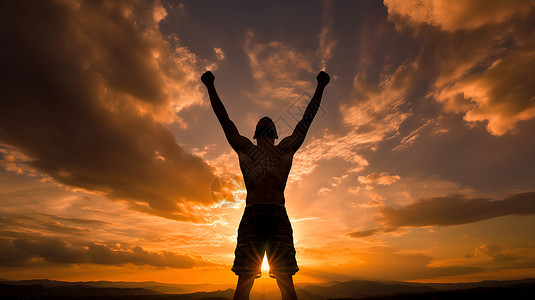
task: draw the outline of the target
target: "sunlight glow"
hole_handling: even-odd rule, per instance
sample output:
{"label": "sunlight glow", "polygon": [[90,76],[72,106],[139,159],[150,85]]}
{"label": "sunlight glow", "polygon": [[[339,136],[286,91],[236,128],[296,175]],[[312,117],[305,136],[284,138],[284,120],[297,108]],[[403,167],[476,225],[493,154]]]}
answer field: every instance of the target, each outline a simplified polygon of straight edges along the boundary
{"label": "sunlight glow", "polygon": [[262,273],[268,273],[269,271],[269,265],[267,259],[267,255],[264,255],[263,260],[261,267],[261,268]]}

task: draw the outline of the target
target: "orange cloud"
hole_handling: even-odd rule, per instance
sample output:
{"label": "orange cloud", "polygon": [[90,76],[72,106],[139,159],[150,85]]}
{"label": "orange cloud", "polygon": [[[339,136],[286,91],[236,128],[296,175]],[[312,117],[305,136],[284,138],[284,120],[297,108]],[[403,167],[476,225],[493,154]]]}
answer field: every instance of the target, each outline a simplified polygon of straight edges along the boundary
{"label": "orange cloud", "polygon": [[503,21],[516,14],[521,14],[525,12],[535,5],[535,1],[531,0],[526,1],[522,0],[502,1],[498,0],[473,0],[469,1],[457,0],[384,0],[384,4],[388,7],[389,14],[396,14],[408,17],[412,22],[421,23],[438,26],[444,30],[452,31],[462,29],[471,29],[491,23],[497,23]]}
{"label": "orange cloud", "polygon": [[400,107],[406,102],[406,94],[410,87],[404,85],[408,66],[396,69],[392,74],[383,73],[377,81],[368,77],[365,69],[355,76],[353,83],[352,97],[351,101],[339,104],[339,110],[344,124],[349,129],[343,134],[325,130],[321,138],[312,139],[299,154],[295,159],[295,169],[299,168],[303,174],[307,174],[315,170],[315,164],[305,163],[311,161],[328,160],[336,158],[341,158],[348,162],[348,168],[347,173],[356,173],[361,171],[370,164],[364,156],[358,154],[358,150],[365,148],[374,149],[378,144],[399,134],[398,130],[401,125],[411,114]]}
{"label": "orange cloud", "polygon": [[52,238],[35,237],[33,238],[24,238],[11,240],[0,237],[0,265],[5,266],[22,266],[30,263],[30,259],[39,258],[47,262],[67,264],[84,263],[108,265],[118,265],[131,264],[145,266],[179,268],[192,268],[198,266],[204,266],[215,265],[201,259],[166,251],[156,252],[149,252],[138,246],[128,249],[112,247],[106,245],[94,243],[78,244],[74,244]]}
{"label": "orange cloud", "polygon": [[10,148],[23,154],[30,159],[25,164],[67,186],[81,188],[106,195],[111,199],[127,201],[132,209],[176,220],[204,222],[207,217],[194,206],[207,206],[214,203],[209,194],[209,186],[213,176],[211,168],[200,158],[184,151],[165,124],[174,120],[174,112],[200,102],[201,97],[196,95],[199,74],[204,62],[196,60],[195,55],[180,46],[175,47],[160,34],[158,24],[165,16],[160,3],[121,2],[105,3],[89,1],[71,2],[11,2],[2,11],[2,36],[5,46],[1,53],[2,99],[0,103],[0,140]]}
{"label": "orange cloud", "polygon": [[350,280],[355,278],[355,274],[367,278],[380,278],[384,280],[413,280],[425,278],[434,278],[444,276],[449,276],[479,272],[484,271],[482,267],[476,267],[457,265],[444,265],[440,266],[432,265],[433,258],[420,252],[408,251],[397,251],[393,248],[372,246],[356,250],[352,254],[353,259],[346,263],[342,264],[330,265],[328,270],[318,267],[317,268],[311,267],[301,272],[306,275],[328,280]]}
{"label": "orange cloud", "polygon": [[396,134],[402,122],[410,116],[410,113],[402,111],[400,107],[406,100],[406,93],[410,86],[403,84],[408,71],[410,74],[409,66],[401,66],[395,70],[392,74],[383,73],[377,81],[373,80],[367,76],[365,70],[355,76],[353,83],[353,101],[349,103],[340,104],[340,110],[345,124],[352,126],[360,138],[362,143],[372,143],[381,141],[393,134]]}
{"label": "orange cloud", "polygon": [[[414,82],[419,80],[417,73],[425,74],[430,82],[428,95],[443,104],[446,111],[460,113],[469,124],[484,123],[491,134],[500,135],[513,131],[519,122],[535,118],[535,107],[532,100],[535,94],[530,70],[534,67],[534,49],[532,27],[532,20],[535,13],[535,1],[444,1],[440,0],[420,1],[385,1],[391,18],[399,25],[408,25],[415,36],[423,42],[419,56],[413,62],[407,63],[418,70],[409,76]],[[427,24],[440,26],[444,31],[433,31],[421,25]],[[409,18],[398,18],[404,16]]]}
{"label": "orange cloud", "polygon": [[477,122],[486,121],[488,131],[496,135],[501,135],[513,130],[518,122],[535,118],[535,87],[532,77],[533,69],[535,69],[535,51],[521,51],[494,62],[485,72],[471,74],[455,83],[451,87],[443,89],[437,96],[437,100],[444,103],[449,110],[465,112],[464,119],[469,122]]}
{"label": "orange cloud", "polygon": [[358,182],[366,184],[375,183],[383,185],[388,185],[392,184],[397,181],[401,178],[399,175],[390,175],[386,172],[381,172],[379,173],[375,172],[377,173],[372,173],[366,176],[359,176],[358,178]]}

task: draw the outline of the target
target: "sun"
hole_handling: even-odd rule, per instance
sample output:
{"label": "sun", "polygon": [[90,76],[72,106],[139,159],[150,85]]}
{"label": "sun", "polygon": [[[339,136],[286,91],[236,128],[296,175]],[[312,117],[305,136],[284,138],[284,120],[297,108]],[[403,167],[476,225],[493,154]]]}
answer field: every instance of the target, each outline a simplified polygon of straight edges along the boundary
{"label": "sun", "polygon": [[264,255],[263,260],[261,267],[261,268],[262,273],[268,273],[269,271],[269,265],[267,259],[267,255]]}

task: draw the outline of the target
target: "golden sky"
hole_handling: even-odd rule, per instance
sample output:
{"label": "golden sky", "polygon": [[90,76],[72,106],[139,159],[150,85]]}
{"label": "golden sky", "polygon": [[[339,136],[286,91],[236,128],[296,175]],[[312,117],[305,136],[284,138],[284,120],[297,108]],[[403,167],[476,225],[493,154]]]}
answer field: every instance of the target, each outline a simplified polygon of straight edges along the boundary
{"label": "golden sky", "polygon": [[296,282],[323,282],[335,280],[374,279],[450,282],[535,277],[535,138],[535,1],[437,0],[331,1],[229,1],[55,1],[5,1],[0,4],[1,75],[0,104],[0,279],[25,279],[155,281],[174,283],[232,283],[237,279],[230,270],[245,194],[236,155],[226,141],[200,81],[200,74],[211,69],[221,98],[241,134],[251,139],[257,120],[267,115],[275,121],[280,138],[287,136],[295,126],[315,89],[315,76],[321,69],[332,75],[320,109],[305,142],[296,155],[285,193],[287,209],[292,223],[299,270]]}

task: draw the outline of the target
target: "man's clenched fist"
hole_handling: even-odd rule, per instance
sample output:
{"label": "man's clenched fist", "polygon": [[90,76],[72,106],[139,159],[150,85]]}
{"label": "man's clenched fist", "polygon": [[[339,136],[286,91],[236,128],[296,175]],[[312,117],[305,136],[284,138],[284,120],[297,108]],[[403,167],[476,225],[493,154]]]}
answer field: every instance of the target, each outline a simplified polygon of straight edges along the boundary
{"label": "man's clenched fist", "polygon": [[329,75],[325,72],[324,71],[320,71],[316,78],[317,78],[318,85],[325,86],[329,83],[330,79]]}
{"label": "man's clenched fist", "polygon": [[201,80],[205,85],[212,84],[214,83],[215,77],[212,73],[211,71],[207,71],[201,76]]}

